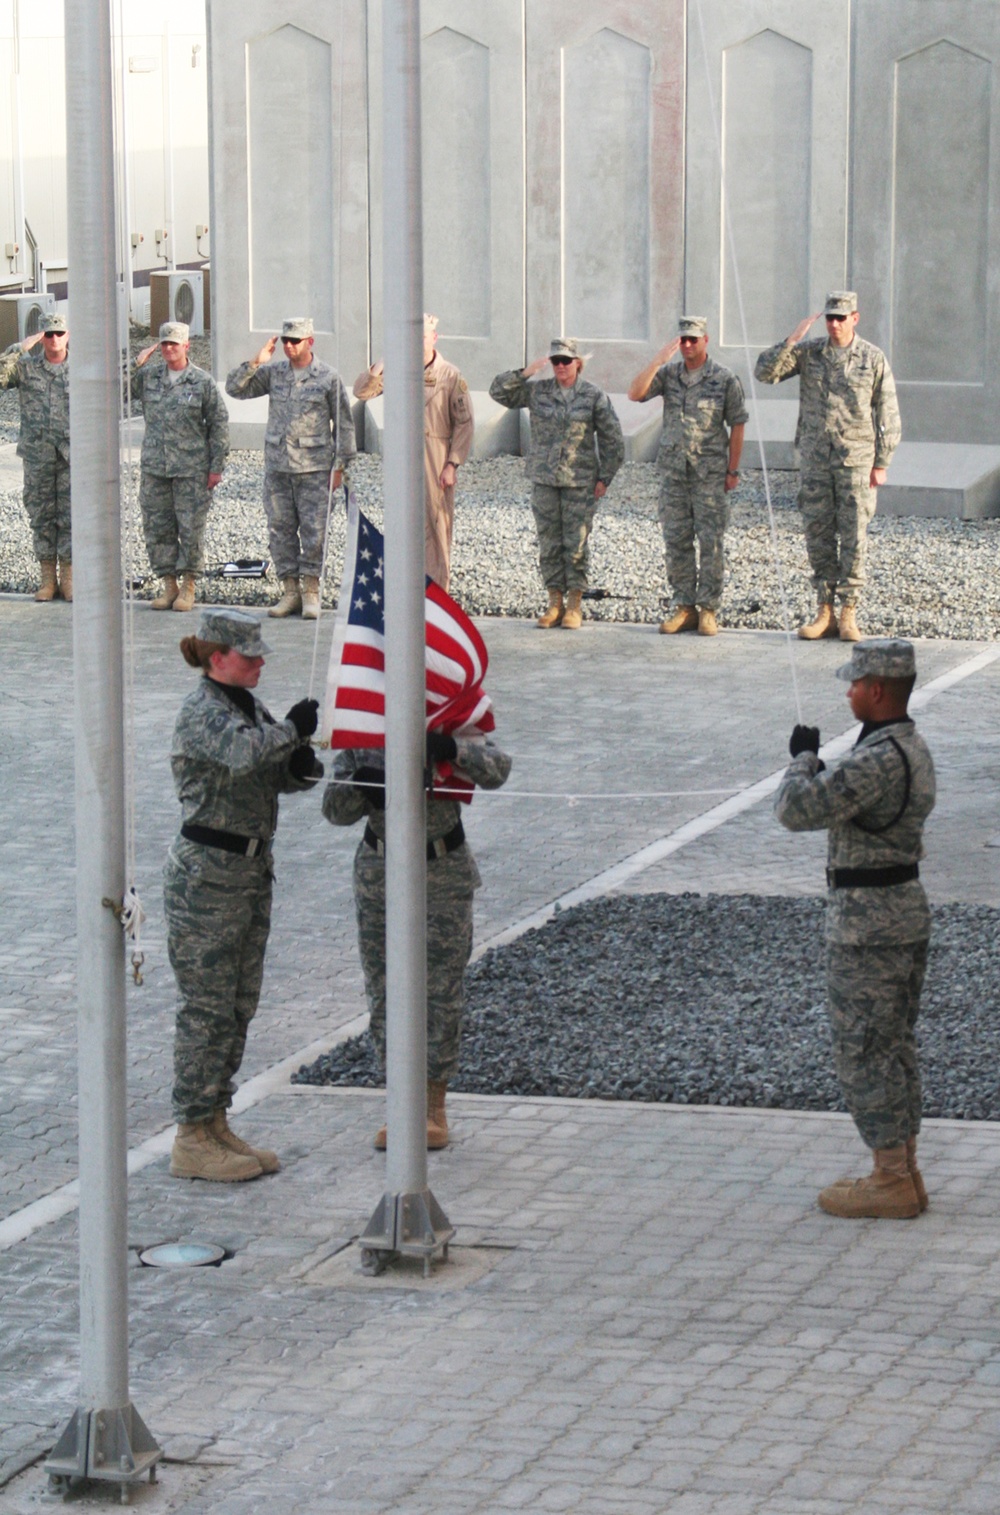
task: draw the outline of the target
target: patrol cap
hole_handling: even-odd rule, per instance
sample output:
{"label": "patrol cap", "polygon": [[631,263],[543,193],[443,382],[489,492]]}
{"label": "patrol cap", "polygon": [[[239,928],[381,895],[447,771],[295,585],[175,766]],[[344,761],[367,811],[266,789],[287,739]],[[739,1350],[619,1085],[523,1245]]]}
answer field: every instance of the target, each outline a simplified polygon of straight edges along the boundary
{"label": "patrol cap", "polygon": [[915,653],[913,645],[909,640],[896,638],[862,640],[853,645],[851,662],[837,669],[837,677],[845,681],[856,681],[868,676],[891,679],[902,679],[914,677],[916,673]]}
{"label": "patrol cap", "polygon": [[181,322],[163,322],[159,329],[159,341],[184,344],[189,342],[190,336],[189,326]]}
{"label": "patrol cap", "polygon": [[437,332],[439,325],[439,319],[436,315],[424,312],[423,316],[423,320],[425,332],[430,331]]}
{"label": "patrol cap", "polygon": [[314,336],[314,327],[312,318],[299,316],[300,317],[287,318],[283,321],[281,334],[283,338],[286,337],[299,340]]}
{"label": "patrol cap", "polygon": [[256,616],[244,611],[232,609],[203,609],[197,635],[199,639],[218,643],[231,648],[248,657],[264,656],[272,649],[263,641],[261,633],[261,620]]}
{"label": "patrol cap", "polygon": [[68,333],[68,326],[65,316],[54,314],[49,314],[45,316],[40,329],[45,334],[64,334]]}
{"label": "patrol cap", "polygon": [[562,356],[585,362],[592,355],[583,353],[579,349],[579,345],[575,339],[563,338],[556,338],[550,342],[549,357]]}
{"label": "patrol cap", "polygon": [[689,335],[699,337],[707,335],[708,329],[707,319],[699,316],[682,316],[678,324],[679,335]]}
{"label": "patrol cap", "polygon": [[833,314],[848,315],[857,311],[857,294],[853,291],[831,291],[826,296],[824,314]]}

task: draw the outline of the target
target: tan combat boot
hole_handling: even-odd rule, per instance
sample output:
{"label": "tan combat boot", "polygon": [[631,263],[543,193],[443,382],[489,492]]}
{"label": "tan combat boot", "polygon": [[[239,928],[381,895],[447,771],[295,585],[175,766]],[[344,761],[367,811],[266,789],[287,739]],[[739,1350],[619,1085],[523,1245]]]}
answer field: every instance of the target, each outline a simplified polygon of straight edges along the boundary
{"label": "tan combat boot", "polygon": [[179,592],[173,603],[172,608],[174,612],[188,612],[193,609],[196,597],[196,581],[192,574],[187,573],[182,575],[180,582]]}
{"label": "tan combat boot", "polygon": [[[428,1150],[441,1150],[449,1145],[449,1132],[445,1109],[447,1081],[427,1081],[427,1139],[426,1143]],[[387,1144],[387,1128],[384,1124],[377,1132],[374,1139],[375,1150],[385,1151]]]}
{"label": "tan combat boot", "polygon": [[692,605],[683,605],[678,607],[672,616],[661,623],[659,628],[660,634],[675,634],[686,631],[698,629],[699,624],[699,615],[696,607]]}
{"label": "tan combat boot", "polygon": [[180,590],[176,577],[172,575],[163,575],[161,592],[151,603],[151,609],[155,611],[164,611],[170,609],[178,597]]}
{"label": "tan combat boot", "polygon": [[714,636],[718,634],[718,626],[715,612],[710,608],[704,607],[699,610],[698,625],[697,629],[699,634],[705,636]]}
{"label": "tan combat boot", "polygon": [[65,601],[69,603],[73,602],[73,585],[72,562],[64,560],[59,560],[58,571],[58,583],[59,591]]}
{"label": "tan combat boot", "polygon": [[269,609],[268,616],[274,618],[284,618],[300,612],[302,608],[302,602],[298,576],[288,576],[281,580],[283,593],[278,602]]}
{"label": "tan combat boot", "polygon": [[250,1156],[256,1159],[264,1173],[275,1173],[281,1169],[280,1159],[276,1153],[268,1149],[252,1147],[231,1130],[228,1124],[227,1112],[224,1108],[216,1111],[212,1119],[208,1124],[208,1128],[217,1141],[232,1152],[245,1156]]}
{"label": "tan combat boot", "polygon": [[52,601],[58,593],[58,589],[55,560],[41,560],[39,565],[41,580],[40,586],[34,595],[35,601],[40,602]]}
{"label": "tan combat boot", "polygon": [[316,620],[319,618],[320,603],[319,592],[319,577],[310,575],[302,575],[302,619]]}
{"label": "tan combat boot", "polygon": [[916,1217],[921,1211],[916,1188],[909,1170],[906,1145],[901,1143],[896,1147],[874,1151],[874,1169],[869,1176],[851,1181],[840,1181],[824,1189],[819,1196],[819,1205],[827,1213],[842,1218],[868,1218],[907,1219]]}
{"label": "tan combat boot", "polygon": [[563,629],[580,629],[582,625],[582,591],[578,589],[568,591],[561,623]]}
{"label": "tan combat boot", "polygon": [[449,1140],[449,1131],[445,1108],[446,1091],[448,1086],[446,1081],[427,1081],[427,1149],[438,1150],[447,1147]]}
{"label": "tan combat boot", "polygon": [[917,1137],[910,1137],[905,1144],[908,1169],[916,1194],[921,1214],[928,1208],[929,1202],[925,1186],[916,1159]]}
{"label": "tan combat boot", "polygon": [[170,1173],[176,1177],[221,1182],[239,1182],[260,1177],[264,1170],[257,1158],[238,1153],[219,1142],[211,1131],[209,1122],[203,1121],[197,1123],[179,1124],[171,1152]]}
{"label": "tan combat boot", "polygon": [[841,606],[839,625],[839,638],[844,641],[855,642],[861,640],[861,634],[856,621],[856,608],[852,603]]}
{"label": "tan combat boot", "polygon": [[800,626],[797,633],[798,638],[808,640],[834,637],[838,636],[838,624],[832,602],[820,602],[816,618],[811,622]]}
{"label": "tan combat boot", "polygon": [[563,596],[562,591],[550,588],[548,592],[549,596],[549,603],[548,608],[542,615],[537,618],[537,625],[544,629],[552,628],[561,622],[563,615]]}

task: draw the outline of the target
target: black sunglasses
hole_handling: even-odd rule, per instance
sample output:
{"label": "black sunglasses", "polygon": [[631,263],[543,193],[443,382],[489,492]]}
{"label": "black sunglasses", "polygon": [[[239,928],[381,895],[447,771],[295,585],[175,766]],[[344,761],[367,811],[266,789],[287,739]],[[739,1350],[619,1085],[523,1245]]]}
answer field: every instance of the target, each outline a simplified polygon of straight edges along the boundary
{"label": "black sunglasses", "polygon": [[568,366],[577,360],[570,357],[557,355],[550,358],[550,361],[553,366]]}
{"label": "black sunglasses", "polygon": [[847,320],[847,315],[838,313],[826,313],[825,319],[829,322],[841,323]]}
{"label": "black sunglasses", "polygon": [[682,335],[679,339],[681,345],[693,344],[697,344],[700,339],[700,337],[693,335]]}
{"label": "black sunglasses", "polygon": [[307,340],[306,338],[298,338],[287,336],[283,336],[281,340],[284,345],[298,345]]}

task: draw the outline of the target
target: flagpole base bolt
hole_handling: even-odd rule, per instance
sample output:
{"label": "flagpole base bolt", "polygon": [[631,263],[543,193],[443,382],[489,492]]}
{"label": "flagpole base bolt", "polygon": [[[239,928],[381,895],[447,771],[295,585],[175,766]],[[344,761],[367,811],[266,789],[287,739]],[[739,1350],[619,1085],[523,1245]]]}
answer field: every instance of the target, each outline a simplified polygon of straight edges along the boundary
{"label": "flagpole base bolt", "polygon": [[367,1276],[377,1277],[386,1270],[395,1255],[422,1258],[424,1278],[430,1277],[432,1260],[439,1255],[442,1262],[448,1262],[448,1244],[456,1233],[429,1188],[403,1193],[384,1192],[359,1242],[361,1253],[361,1272]]}

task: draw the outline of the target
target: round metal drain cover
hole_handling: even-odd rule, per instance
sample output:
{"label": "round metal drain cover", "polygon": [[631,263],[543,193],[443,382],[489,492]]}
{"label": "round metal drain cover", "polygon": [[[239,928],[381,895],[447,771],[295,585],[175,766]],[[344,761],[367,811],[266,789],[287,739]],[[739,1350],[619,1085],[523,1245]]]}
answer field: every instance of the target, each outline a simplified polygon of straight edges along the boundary
{"label": "round metal drain cover", "polygon": [[225,1256],[225,1249],[217,1245],[197,1242],[181,1242],[156,1245],[140,1253],[140,1260],[142,1264],[153,1267],[174,1269],[196,1267],[219,1263]]}

